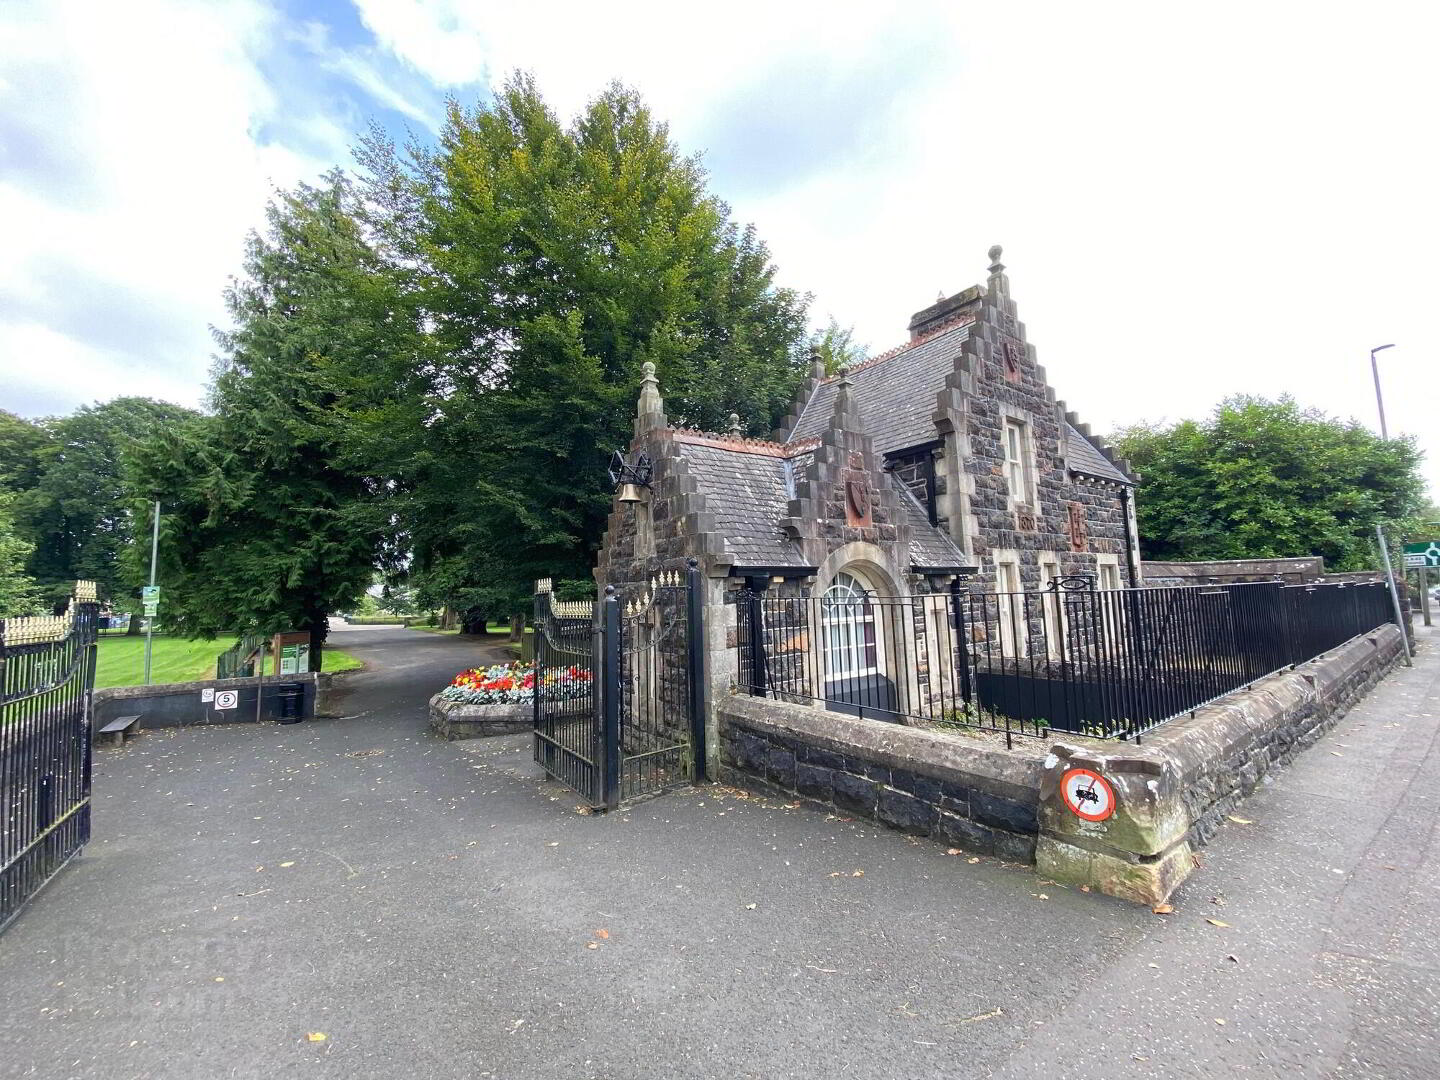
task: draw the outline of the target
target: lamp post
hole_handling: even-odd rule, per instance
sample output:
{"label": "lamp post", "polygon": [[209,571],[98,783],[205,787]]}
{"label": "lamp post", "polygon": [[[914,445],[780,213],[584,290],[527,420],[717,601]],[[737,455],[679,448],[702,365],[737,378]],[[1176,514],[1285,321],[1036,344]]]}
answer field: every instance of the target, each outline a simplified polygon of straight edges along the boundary
{"label": "lamp post", "polygon": [[1382,439],[1388,440],[1385,416],[1376,356],[1378,352],[1395,347],[1393,343],[1380,346],[1370,349],[1370,358],[1377,402]]}
{"label": "lamp post", "polygon": [[[1397,624],[1404,642],[1404,658],[1407,666],[1411,666],[1409,642],[1402,616],[1395,574],[1390,562],[1387,539],[1382,526],[1376,525],[1377,540],[1380,547]],[[1376,396],[1382,440],[1388,441],[1388,432],[1386,424],[1376,355],[1380,352],[1395,346],[1391,343],[1375,347],[1370,350],[1370,359]]]}

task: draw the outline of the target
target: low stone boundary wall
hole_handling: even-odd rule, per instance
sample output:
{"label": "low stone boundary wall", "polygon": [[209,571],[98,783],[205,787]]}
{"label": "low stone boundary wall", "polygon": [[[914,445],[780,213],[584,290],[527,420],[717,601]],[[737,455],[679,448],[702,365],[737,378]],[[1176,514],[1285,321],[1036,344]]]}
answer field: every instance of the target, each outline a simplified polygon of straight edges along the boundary
{"label": "low stone boundary wall", "polygon": [[[1194,849],[1209,841],[1225,816],[1253,791],[1271,767],[1289,762],[1298,752],[1312,745],[1402,658],[1403,644],[1398,628],[1389,623],[1291,671],[1274,675],[1145,735],[1141,744],[1056,744],[1046,760],[1042,784],[1037,865],[1041,873],[1061,882],[1086,885],[1108,894],[1143,903],[1162,902],[1195,866]],[[1078,769],[1088,770],[1112,791],[1103,800],[1114,808],[1105,820],[1088,820],[1072,811],[1064,799],[1065,779]]]}
{"label": "low stone boundary wall", "polygon": [[719,779],[727,783],[790,799],[797,798],[846,815],[871,819],[912,834],[930,836],[949,845],[1020,862],[1033,862],[1036,841],[1039,786],[1045,744],[1037,741],[1033,750],[1007,750],[972,743],[959,736],[854,717],[759,697],[732,695],[716,702],[721,744]]}
{"label": "low stone boundary wall", "polygon": [[[256,722],[256,689],[262,694],[259,720],[277,720],[280,716],[280,689],[297,683],[302,687],[301,718],[310,718],[317,714],[317,700],[322,704],[333,677],[330,673],[305,673],[266,676],[257,682],[257,678],[217,679],[153,685],[103,688],[93,692],[91,718],[94,731],[120,716],[140,714],[142,729],[203,724]],[[222,691],[234,691],[237,702],[233,708],[219,709],[216,705]]]}
{"label": "low stone boundary wall", "polygon": [[429,727],[447,741],[514,733],[531,730],[534,722],[534,706],[530,704],[469,704],[448,700],[437,694],[429,700]]}
{"label": "low stone boundary wall", "polygon": [[[1031,863],[1048,878],[1147,904],[1161,903],[1194,868],[1196,851],[1271,769],[1312,745],[1401,659],[1404,647],[1398,629],[1389,623],[1289,672],[1274,675],[1144,735],[1141,742],[1055,742],[1022,739],[1013,751],[939,731],[896,725],[758,697],[731,695],[715,701],[720,743],[719,780],[876,822],[968,850]],[[1081,816],[1065,801],[1066,780],[1079,776],[1103,794],[1080,808],[1105,812]]]}

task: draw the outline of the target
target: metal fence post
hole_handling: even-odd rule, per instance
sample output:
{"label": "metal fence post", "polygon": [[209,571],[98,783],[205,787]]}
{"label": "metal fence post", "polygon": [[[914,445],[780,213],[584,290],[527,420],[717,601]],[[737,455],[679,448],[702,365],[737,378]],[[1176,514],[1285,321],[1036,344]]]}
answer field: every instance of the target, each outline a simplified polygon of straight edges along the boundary
{"label": "metal fence post", "polygon": [[612,586],[608,586],[602,608],[601,633],[602,667],[601,699],[602,703],[601,732],[602,743],[600,756],[602,802],[607,809],[617,809],[621,794],[621,746],[620,713],[622,689],[622,650],[619,600]]}
{"label": "metal fence post", "polygon": [[693,766],[693,777],[697,782],[706,779],[706,731],[708,707],[708,688],[705,677],[704,581],[696,559],[690,558],[687,563],[688,676]]}
{"label": "metal fence post", "polygon": [[752,589],[748,590],[747,605],[751,671],[751,694],[757,696],[765,696],[768,687],[766,654],[765,656],[762,595],[759,590]]}

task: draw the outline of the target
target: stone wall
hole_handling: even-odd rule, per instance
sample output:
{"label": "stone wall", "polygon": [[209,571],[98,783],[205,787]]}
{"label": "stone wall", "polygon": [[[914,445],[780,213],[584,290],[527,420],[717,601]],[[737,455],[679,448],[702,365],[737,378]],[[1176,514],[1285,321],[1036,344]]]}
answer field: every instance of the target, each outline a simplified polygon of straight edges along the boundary
{"label": "stone wall", "polygon": [[[120,716],[141,715],[141,729],[207,724],[256,722],[256,687],[263,687],[259,720],[277,720],[280,715],[281,690],[297,684],[302,688],[301,717],[305,718],[326,714],[326,698],[335,677],[331,673],[306,673],[220,680],[213,679],[177,683],[105,688],[93,691],[91,718],[94,731]],[[216,709],[214,700],[203,701],[204,692],[234,690],[237,694],[237,706],[232,709]]]}
{"label": "stone wall", "polygon": [[1038,792],[1044,744],[1009,751],[944,733],[904,727],[761,698],[729,694],[716,703],[721,745],[719,778],[725,783],[788,799],[799,799],[838,814],[869,819],[914,835],[927,836],[948,845],[1019,862],[1033,862],[1036,841]]}
{"label": "stone wall", "polygon": [[[1041,834],[1037,852],[1039,872],[1063,882],[1085,885],[1136,902],[1162,902],[1194,867],[1194,850],[1208,842],[1225,816],[1250,794],[1270,770],[1316,742],[1367,691],[1393,667],[1404,651],[1399,630],[1389,623],[1291,671],[1272,676],[1145,735],[1142,744],[1056,744],[1046,760],[1041,790]],[[1113,816],[1101,821],[1087,821],[1068,810],[1062,798],[1063,777],[1078,767],[1100,775],[1115,793]]]}

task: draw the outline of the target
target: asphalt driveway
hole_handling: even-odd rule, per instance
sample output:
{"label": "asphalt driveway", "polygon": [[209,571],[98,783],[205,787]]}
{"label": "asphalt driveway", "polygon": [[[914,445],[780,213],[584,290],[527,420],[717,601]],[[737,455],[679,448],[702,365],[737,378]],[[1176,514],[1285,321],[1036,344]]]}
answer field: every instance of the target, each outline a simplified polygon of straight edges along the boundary
{"label": "asphalt driveway", "polygon": [[1030,869],[956,855],[878,828],[707,787],[670,795],[610,816],[583,815],[564,790],[536,775],[525,736],[447,744],[425,732],[424,700],[457,669],[489,658],[469,642],[408,629],[347,630],[343,646],[372,665],[350,682],[342,719],[158,731],[97,757],[95,840],[0,939],[0,1076],[45,1078],[414,1077],[574,1078],[1083,1076],[1433,1077],[1440,961],[1422,926],[1440,914],[1435,782],[1440,780],[1440,666],[1431,648],[1418,668],[1392,677],[1331,736],[1249,803],[1246,823],[1224,831],[1168,916],[1043,883]]}

